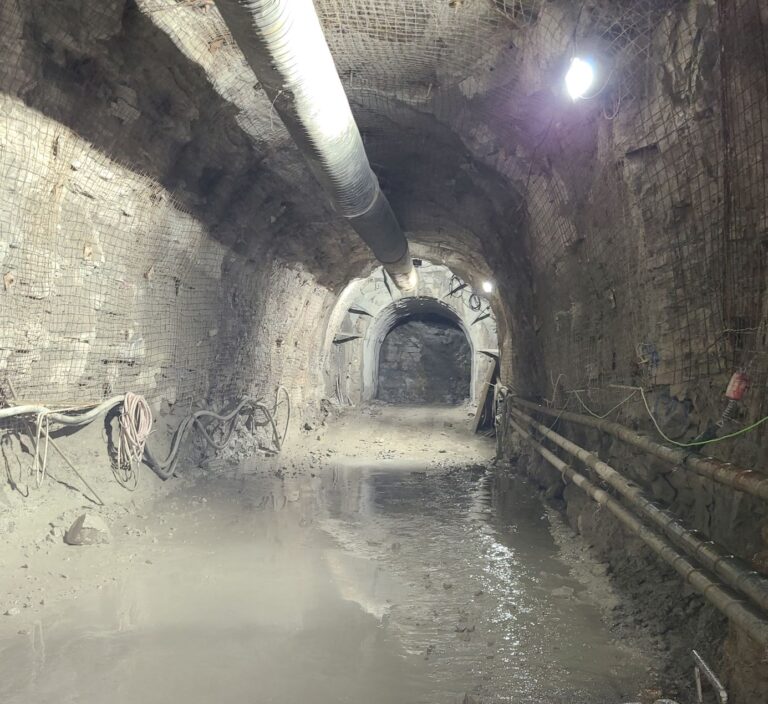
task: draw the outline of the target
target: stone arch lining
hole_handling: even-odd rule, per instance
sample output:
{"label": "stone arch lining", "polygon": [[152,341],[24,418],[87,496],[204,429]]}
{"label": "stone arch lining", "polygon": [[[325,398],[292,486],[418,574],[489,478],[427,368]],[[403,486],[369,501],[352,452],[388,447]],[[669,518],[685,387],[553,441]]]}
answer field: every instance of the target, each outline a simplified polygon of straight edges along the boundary
{"label": "stone arch lining", "polygon": [[[374,270],[368,277],[352,281],[341,294],[330,318],[323,363],[328,397],[336,397],[342,404],[354,404],[369,401],[376,397],[379,356],[382,343],[387,334],[398,321],[418,313],[434,313],[455,323],[464,333],[469,343],[472,355],[472,371],[470,387],[470,401],[476,403],[489,370],[495,365],[499,354],[496,319],[489,299],[481,295],[470,302],[471,286],[450,294],[457,287],[452,271],[447,266],[423,261],[420,267],[418,288],[411,294],[403,295],[385,277],[380,267]],[[482,307],[476,310],[478,299]]]}
{"label": "stone arch lining", "polygon": [[418,315],[433,315],[453,323],[464,333],[471,350],[471,369],[470,398],[474,399],[476,395],[476,381],[474,372],[476,367],[475,342],[465,322],[452,307],[437,299],[425,297],[407,297],[393,302],[381,311],[373,323],[369,326],[362,345],[363,365],[363,379],[362,400],[367,401],[376,398],[378,390],[380,356],[383,343],[389,333],[401,322]]}

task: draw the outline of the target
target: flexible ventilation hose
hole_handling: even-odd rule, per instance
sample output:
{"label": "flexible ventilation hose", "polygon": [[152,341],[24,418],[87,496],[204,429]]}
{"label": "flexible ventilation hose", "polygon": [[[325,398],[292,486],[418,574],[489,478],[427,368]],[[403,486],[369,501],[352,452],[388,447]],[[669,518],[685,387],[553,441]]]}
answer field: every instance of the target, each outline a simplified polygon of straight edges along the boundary
{"label": "flexible ventilation hose", "polygon": [[224,20],[292,137],[301,150],[315,176],[331,196],[337,210],[366,243],[400,290],[410,290],[416,285],[416,274],[410,257],[408,243],[368,161],[360,134],[339,77],[312,0],[217,0],[217,6]]}

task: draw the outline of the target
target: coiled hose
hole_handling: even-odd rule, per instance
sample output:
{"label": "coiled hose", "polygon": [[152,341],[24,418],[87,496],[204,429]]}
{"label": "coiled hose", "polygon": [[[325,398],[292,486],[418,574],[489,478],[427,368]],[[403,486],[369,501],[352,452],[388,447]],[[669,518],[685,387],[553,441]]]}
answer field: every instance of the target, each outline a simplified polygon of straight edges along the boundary
{"label": "coiled hose", "polygon": [[134,490],[138,485],[138,474],[135,470],[134,465],[141,461],[144,455],[146,442],[152,430],[153,421],[151,409],[144,396],[130,392],[126,392],[119,418],[119,431],[116,462],[112,462],[112,471],[117,481],[127,489]]}
{"label": "coiled hose", "polygon": [[[151,410],[144,397],[131,393],[113,397],[94,407],[82,408],[71,408],[55,411],[44,406],[30,404],[0,408],[0,420],[23,415],[34,415],[37,419],[38,448],[42,434],[47,440],[49,424],[56,423],[67,426],[86,426],[100,416],[121,407],[117,465],[117,471],[112,467],[117,480],[126,488],[135,488],[137,479],[131,463],[141,459],[160,477],[165,480],[173,476],[178,461],[180,447],[190,427],[194,425],[208,444],[218,451],[224,449],[230,441],[241,413],[246,410],[251,420],[259,410],[267,420],[260,425],[271,425],[275,450],[279,452],[285,439],[290,421],[291,409],[290,397],[284,386],[278,385],[274,403],[271,409],[264,404],[261,398],[244,397],[230,413],[222,415],[212,411],[202,410],[192,413],[182,421],[173,436],[168,457],[162,462],[152,453],[146,442],[152,426]],[[203,422],[207,418],[220,423],[229,423],[223,440],[219,442],[214,440]],[[39,484],[45,476],[47,444],[41,457],[35,456],[35,468]],[[278,430],[275,418],[278,409],[284,403],[286,407],[286,417],[282,433]],[[281,392],[284,398],[281,402]]]}

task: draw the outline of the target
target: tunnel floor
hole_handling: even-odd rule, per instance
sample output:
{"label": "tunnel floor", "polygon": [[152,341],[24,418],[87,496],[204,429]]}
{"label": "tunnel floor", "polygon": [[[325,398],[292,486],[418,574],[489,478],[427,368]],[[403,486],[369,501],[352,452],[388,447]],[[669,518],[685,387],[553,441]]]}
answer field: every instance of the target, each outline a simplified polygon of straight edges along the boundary
{"label": "tunnel floor", "polygon": [[17,587],[9,571],[2,577],[3,595],[22,588],[53,601],[0,624],[0,699],[4,702],[282,702],[460,703],[481,702],[617,704],[644,699],[656,675],[651,646],[610,614],[616,600],[601,564],[594,562],[527,484],[492,465],[493,441],[470,435],[464,408],[407,408],[376,406],[338,419],[321,437],[307,432],[301,449],[269,468],[256,461],[178,483],[166,497],[123,514],[111,545],[53,549],[20,566],[27,586]]}

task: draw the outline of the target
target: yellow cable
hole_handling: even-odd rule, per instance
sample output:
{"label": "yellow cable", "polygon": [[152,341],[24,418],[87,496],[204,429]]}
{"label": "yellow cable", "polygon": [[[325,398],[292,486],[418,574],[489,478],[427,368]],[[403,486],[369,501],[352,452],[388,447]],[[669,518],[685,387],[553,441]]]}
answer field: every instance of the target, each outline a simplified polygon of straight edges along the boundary
{"label": "yellow cable", "polygon": [[625,403],[635,396],[638,389],[634,389],[631,394],[617,404],[603,415],[599,415],[592,411],[583,401],[580,396],[578,391],[574,390],[573,393],[582,406],[589,414],[598,419],[604,419],[614,411],[621,407]]}
{"label": "yellow cable", "polygon": [[718,442],[744,434],[754,429],[768,421],[768,415],[752,424],[735,432],[715,438],[687,443],[681,443],[670,438],[666,435],[659,425],[652,412],[648,403],[644,390],[639,387],[629,387],[634,388],[640,391],[646,410],[656,429],[659,433],[666,441],[679,447],[694,447],[706,445]]}

